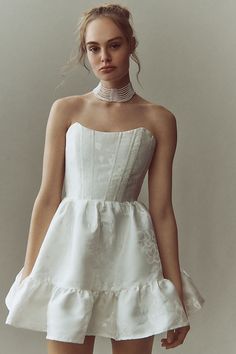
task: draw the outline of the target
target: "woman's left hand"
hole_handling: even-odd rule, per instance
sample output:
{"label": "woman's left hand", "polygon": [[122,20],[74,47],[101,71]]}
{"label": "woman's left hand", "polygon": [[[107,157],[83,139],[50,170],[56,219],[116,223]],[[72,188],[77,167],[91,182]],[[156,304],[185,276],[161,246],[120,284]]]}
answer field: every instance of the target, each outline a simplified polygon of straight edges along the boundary
{"label": "woman's left hand", "polygon": [[183,344],[185,338],[187,334],[190,329],[190,325],[186,325],[188,326],[181,327],[167,331],[167,338],[162,338],[161,341],[161,345],[167,349],[175,347],[181,344]]}

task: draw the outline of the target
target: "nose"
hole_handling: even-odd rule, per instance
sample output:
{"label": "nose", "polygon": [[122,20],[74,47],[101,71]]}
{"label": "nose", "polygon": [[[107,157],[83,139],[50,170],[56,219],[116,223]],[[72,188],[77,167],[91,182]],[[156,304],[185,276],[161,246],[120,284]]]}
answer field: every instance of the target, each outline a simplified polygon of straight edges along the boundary
{"label": "nose", "polygon": [[101,61],[104,62],[109,62],[111,61],[111,57],[108,50],[104,49],[101,51]]}

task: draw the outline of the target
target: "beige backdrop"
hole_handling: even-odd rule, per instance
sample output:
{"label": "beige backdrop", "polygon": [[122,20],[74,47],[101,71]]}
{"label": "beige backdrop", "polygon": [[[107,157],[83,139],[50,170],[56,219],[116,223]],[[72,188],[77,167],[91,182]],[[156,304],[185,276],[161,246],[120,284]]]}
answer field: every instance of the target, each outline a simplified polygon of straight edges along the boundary
{"label": "beige backdrop", "polygon": [[[191,318],[192,327],[183,345],[176,348],[172,352],[184,354],[210,354],[235,353],[235,284],[234,277],[236,273],[235,250],[236,209],[235,192],[236,168],[235,164],[236,110],[236,24],[235,20],[236,2],[232,0],[177,0],[158,0],[137,1],[131,0],[118,2],[129,7],[132,12],[137,36],[139,41],[138,52],[142,65],[140,79],[144,89],[137,84],[135,76],[137,65],[131,64],[131,79],[135,88],[143,97],[166,107],[175,114],[178,126],[178,141],[173,170],[173,201],[178,227],[181,266],[189,272],[206,301],[203,309]],[[0,67],[1,103],[1,135],[0,139],[1,163],[1,254],[0,258],[1,266],[1,353],[36,354],[46,353],[45,333],[13,328],[4,324],[7,313],[4,298],[24,260],[31,212],[39,187],[41,179],[43,150],[46,124],[50,108],[54,100],[60,97],[85,93],[95,87],[98,79],[81,67],[70,73],[64,85],[55,91],[55,87],[60,83],[60,68],[68,58],[73,45],[75,24],[82,11],[100,1],[56,0],[43,1],[37,0],[1,0],[0,23],[1,63]],[[94,354],[112,353],[109,340],[97,336]],[[147,203],[147,175],[139,199]],[[165,351],[160,345],[161,336],[156,336],[153,353]]]}

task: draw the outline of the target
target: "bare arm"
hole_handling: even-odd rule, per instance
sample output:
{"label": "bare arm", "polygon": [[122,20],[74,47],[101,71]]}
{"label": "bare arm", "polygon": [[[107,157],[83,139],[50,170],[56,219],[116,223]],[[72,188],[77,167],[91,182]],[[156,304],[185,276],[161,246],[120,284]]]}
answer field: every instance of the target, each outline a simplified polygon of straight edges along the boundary
{"label": "bare arm", "polygon": [[33,267],[47,230],[51,220],[61,200],[61,196],[64,178],[64,160],[65,138],[65,133],[67,129],[67,125],[65,117],[68,109],[63,99],[58,99],[53,104],[51,108],[47,124],[46,130],[43,163],[42,178],[40,188],[33,207],[31,218],[27,245],[23,271],[21,280],[29,274]]}
{"label": "bare arm", "polygon": [[172,167],[177,141],[177,132],[175,116],[168,110],[163,110],[157,119],[155,119],[155,125],[157,142],[157,146],[148,173],[149,203],[149,208],[155,230],[163,271],[164,277],[172,281],[175,286],[180,298],[183,303],[183,295],[179,260],[177,227],[172,202]]}

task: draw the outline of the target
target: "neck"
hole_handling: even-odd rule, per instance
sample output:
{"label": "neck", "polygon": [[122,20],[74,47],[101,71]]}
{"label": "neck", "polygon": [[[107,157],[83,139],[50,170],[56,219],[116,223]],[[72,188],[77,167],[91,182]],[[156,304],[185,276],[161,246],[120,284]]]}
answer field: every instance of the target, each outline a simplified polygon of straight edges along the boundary
{"label": "neck", "polygon": [[101,83],[103,87],[110,89],[115,88],[121,88],[127,85],[130,81],[129,73],[128,73],[121,78],[122,79],[114,80],[109,80],[111,81],[104,80],[100,80]]}
{"label": "neck", "polygon": [[135,92],[130,81],[124,81],[118,85],[114,86],[114,82],[112,85],[111,81],[109,86],[105,86],[103,81],[101,80],[98,84],[92,91],[97,98],[103,100],[103,101],[116,102],[125,102],[130,100],[134,96]]}

